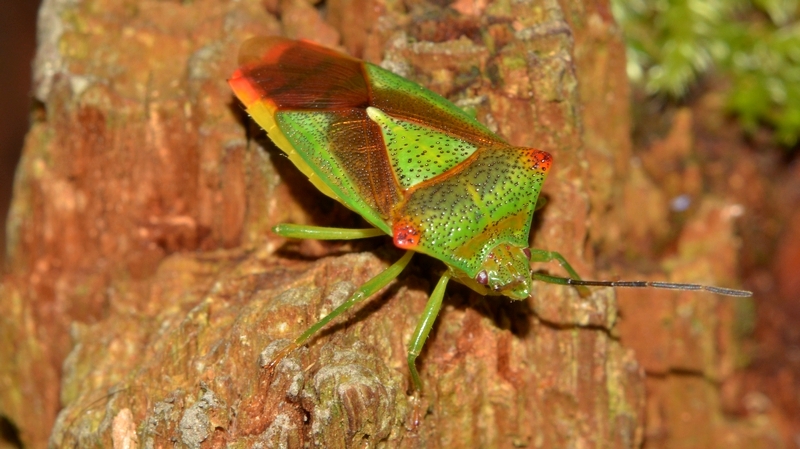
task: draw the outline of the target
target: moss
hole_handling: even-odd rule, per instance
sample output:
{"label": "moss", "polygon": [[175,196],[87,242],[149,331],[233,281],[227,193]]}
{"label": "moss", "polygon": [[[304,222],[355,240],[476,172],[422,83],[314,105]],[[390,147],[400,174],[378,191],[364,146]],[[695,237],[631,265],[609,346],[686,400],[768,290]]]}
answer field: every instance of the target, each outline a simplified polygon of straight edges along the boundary
{"label": "moss", "polygon": [[711,0],[705,1],[683,0],[662,0],[649,2],[638,0],[613,0],[614,14],[625,35],[628,51],[628,73],[630,78],[651,93],[681,98],[704,75],[714,70],[727,81],[727,104],[729,111],[735,114],[746,131],[752,132],[762,124],[774,128],[776,140],[787,146],[794,146],[800,137],[800,27],[798,21],[798,0]]}

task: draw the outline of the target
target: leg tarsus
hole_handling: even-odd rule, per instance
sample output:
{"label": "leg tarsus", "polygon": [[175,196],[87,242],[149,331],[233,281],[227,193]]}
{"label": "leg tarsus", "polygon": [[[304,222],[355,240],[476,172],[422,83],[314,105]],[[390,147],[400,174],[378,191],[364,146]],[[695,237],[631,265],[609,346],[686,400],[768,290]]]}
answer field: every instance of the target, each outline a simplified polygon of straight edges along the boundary
{"label": "leg tarsus", "polygon": [[422,399],[420,395],[418,390],[414,390],[412,397],[410,401],[412,406],[411,419],[411,428],[416,429],[420,426],[422,419],[422,413],[421,409],[422,405]]}
{"label": "leg tarsus", "polygon": [[279,363],[291,353],[300,346],[294,342],[288,343],[288,345],[276,352],[266,366],[268,371],[273,372]]}

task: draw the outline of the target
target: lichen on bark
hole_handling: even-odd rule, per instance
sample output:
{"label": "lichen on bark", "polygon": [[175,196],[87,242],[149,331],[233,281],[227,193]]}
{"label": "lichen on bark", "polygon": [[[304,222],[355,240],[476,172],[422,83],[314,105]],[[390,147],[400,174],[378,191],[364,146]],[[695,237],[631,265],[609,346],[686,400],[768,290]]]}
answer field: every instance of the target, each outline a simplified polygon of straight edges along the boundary
{"label": "lichen on bark", "polygon": [[[544,190],[551,203],[538,218],[533,245],[562,252],[581,273],[592,274],[592,249],[619,234],[594,231],[622,190],[619,168],[627,156],[608,149],[629,146],[625,119],[615,118],[616,128],[604,129],[609,108],[627,114],[623,51],[605,2],[563,5],[553,0],[436,3],[332,0],[322,9],[304,1],[172,2],[47,1],[43,4],[36,97],[41,102],[19,170],[9,228],[9,271],[1,283],[3,359],[14,361],[1,367],[0,412],[18,427],[24,443],[36,447],[105,447],[126,442],[148,448],[176,444],[187,447],[379,447],[638,447],[644,439],[644,377],[635,356],[616,339],[617,308],[613,292],[601,289],[586,301],[562,286],[537,286],[532,299],[522,302],[480,297],[454,285],[419,363],[425,386],[417,424],[405,360],[406,345],[441,265],[425,260],[357,310],[343,317],[269,372],[264,362],[276,348],[338,305],[355,288],[399,257],[388,244],[286,243],[268,230],[281,221],[345,226],[359,220],[318,193],[245,118],[224,81],[235,70],[238,45],[251,35],[275,34],[312,39],[395,69],[455,101],[470,103],[478,118],[515,144],[552,152],[557,165]],[[586,164],[606,158],[612,163],[599,170]]]}

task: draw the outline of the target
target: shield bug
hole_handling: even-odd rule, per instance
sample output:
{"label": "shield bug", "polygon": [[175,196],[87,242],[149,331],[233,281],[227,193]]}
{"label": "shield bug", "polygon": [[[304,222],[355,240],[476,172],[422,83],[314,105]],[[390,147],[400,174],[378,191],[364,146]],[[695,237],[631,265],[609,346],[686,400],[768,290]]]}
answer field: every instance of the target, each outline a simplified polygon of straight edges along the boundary
{"label": "shield bug", "polygon": [[[691,284],[651,282],[584,281],[558,252],[528,248],[528,238],[540,191],[553,159],[544,151],[510,145],[460,109],[433,92],[377,66],[306,41],[296,41],[278,37],[261,37],[245,41],[240,52],[240,66],[228,82],[251,116],[319,190],[361,215],[374,229],[345,229],[281,224],[273,230],[283,237],[314,239],[352,239],[391,235],[394,245],[407,251],[399,260],[356,290],[344,303],[309,328],[273,360],[274,364],[343,312],[377,292],[400,274],[416,251],[441,260],[448,267],[434,289],[409,343],[407,362],[415,388],[422,389],[415,362],[439,312],[448,280],[453,279],[484,295],[499,295],[522,301],[530,295],[533,280],[575,286],[583,296],[588,294],[587,286],[642,287],[708,291],[723,295],[750,296],[750,292]],[[530,262],[557,261],[570,277],[560,277],[531,272]]]}

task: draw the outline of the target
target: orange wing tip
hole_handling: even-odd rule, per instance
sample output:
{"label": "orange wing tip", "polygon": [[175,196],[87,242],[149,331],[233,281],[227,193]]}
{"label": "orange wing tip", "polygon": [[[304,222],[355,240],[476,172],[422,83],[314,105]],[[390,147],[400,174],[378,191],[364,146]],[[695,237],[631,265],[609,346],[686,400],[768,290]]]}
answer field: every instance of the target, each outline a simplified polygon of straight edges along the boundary
{"label": "orange wing tip", "polygon": [[533,149],[529,149],[524,152],[524,163],[534,170],[539,170],[545,172],[549,170],[552,164],[552,156],[548,153],[544,151]]}
{"label": "orange wing tip", "polygon": [[256,102],[262,99],[262,93],[250,77],[250,72],[259,67],[277,64],[282,54],[296,45],[296,41],[276,36],[265,37],[261,36],[250,38],[242,43],[239,53],[239,67],[228,81],[233,91],[243,104],[248,108]]}
{"label": "orange wing tip", "polygon": [[413,250],[418,246],[420,238],[420,232],[416,227],[409,223],[404,221],[401,221],[393,225],[393,239],[395,246],[402,249]]}
{"label": "orange wing tip", "polygon": [[250,108],[255,103],[261,99],[261,95],[248,78],[243,74],[241,69],[235,71],[231,78],[227,81],[234,93],[245,106],[245,107]]}

